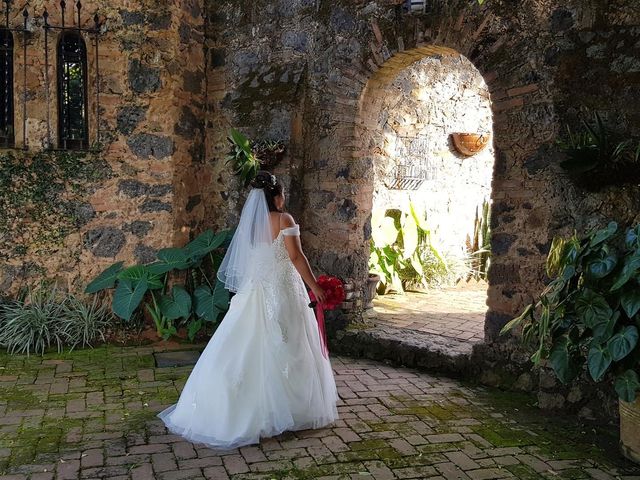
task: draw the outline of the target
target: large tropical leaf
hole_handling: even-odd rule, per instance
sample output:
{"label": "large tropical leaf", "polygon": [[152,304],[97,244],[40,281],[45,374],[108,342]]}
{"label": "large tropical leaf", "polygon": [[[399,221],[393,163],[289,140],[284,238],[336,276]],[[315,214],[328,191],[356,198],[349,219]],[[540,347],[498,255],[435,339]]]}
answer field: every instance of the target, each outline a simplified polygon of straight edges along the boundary
{"label": "large tropical leaf", "polygon": [[413,202],[409,202],[410,213],[414,220],[416,224],[421,230],[426,231],[430,231],[426,220],[426,216],[419,214],[417,209]]}
{"label": "large tropical leaf", "polygon": [[403,249],[402,253],[403,259],[408,259],[412,257],[415,252],[418,245],[418,235],[419,237],[418,227],[413,216],[409,215],[403,214],[401,221],[401,230],[403,241]]}
{"label": "large tropical leaf", "polygon": [[608,342],[607,346],[613,360],[617,361],[621,360],[631,353],[638,343],[638,329],[634,326],[628,326],[615,334]]}
{"label": "large tropical leaf", "polygon": [[223,283],[219,279],[214,287],[213,298],[213,303],[220,311],[225,312],[229,309],[230,296],[229,291],[225,287]]}
{"label": "large tropical leaf", "polygon": [[606,345],[593,345],[589,350],[587,362],[589,372],[594,381],[600,381],[603,377],[612,362],[612,357]]}
{"label": "large tropical leaf", "polygon": [[571,344],[567,336],[562,336],[557,339],[552,348],[549,357],[549,362],[559,380],[564,384],[570,383],[577,375],[580,370],[572,360],[570,350]]}
{"label": "large tropical leaf", "polygon": [[636,286],[628,285],[620,297],[621,305],[623,309],[629,318],[634,317],[640,310],[640,289]]}
{"label": "large tropical leaf", "polygon": [[562,263],[563,255],[565,244],[565,240],[561,237],[554,237],[547,257],[546,264],[546,269],[547,275],[551,278],[555,277],[558,274],[562,267]]}
{"label": "large tropical leaf", "polygon": [[625,245],[629,250],[633,250],[640,253],[640,224],[632,228],[628,229],[625,235]]}
{"label": "large tropical leaf", "polygon": [[617,265],[617,258],[615,254],[603,251],[595,258],[589,261],[586,268],[587,271],[590,276],[597,279],[603,278],[610,274]]}
{"label": "large tropical leaf", "polygon": [[220,313],[220,309],[216,307],[213,293],[209,287],[205,285],[200,285],[194,292],[194,301],[195,305],[194,309],[197,316],[207,321],[214,322],[216,321]]}
{"label": "large tropical leaf", "polygon": [[609,239],[611,237],[616,233],[618,227],[617,223],[612,221],[608,225],[606,228],[596,231],[591,237],[589,244],[590,248],[598,245]]}
{"label": "large tropical leaf", "polygon": [[198,258],[203,256],[216,249],[221,247],[227,239],[229,232],[228,230],[222,231],[216,234],[211,230],[207,230],[201,234],[188,244],[185,248],[190,256],[193,258]]}
{"label": "large tropical leaf", "polygon": [[623,267],[618,276],[615,283],[611,286],[611,291],[614,291],[622,287],[633,277],[637,274],[640,269],[640,254],[636,254],[629,257],[626,257],[623,263]]}
{"label": "large tropical leaf", "polygon": [[576,299],[576,310],[577,312],[583,320],[586,326],[591,328],[598,323],[608,320],[612,314],[611,308],[605,298],[590,290],[586,290]]}
{"label": "large tropical leaf", "polygon": [[184,270],[192,266],[191,262],[189,260],[189,255],[186,249],[176,248],[165,248],[158,251],[157,256],[160,261],[166,265],[171,267],[170,269]]}
{"label": "large tropical leaf", "polygon": [[517,317],[513,319],[503,326],[500,332],[501,335],[505,334],[523,322],[526,317],[531,316],[534,308],[534,304],[529,304],[521,314]]}
{"label": "large tropical leaf", "polygon": [[620,399],[626,402],[634,402],[636,398],[637,393],[640,389],[640,382],[637,373],[633,370],[629,369],[617,377],[615,381],[615,389]]}
{"label": "large tropical leaf", "polygon": [[134,283],[134,285],[141,280],[145,281],[148,289],[153,290],[163,288],[163,276],[155,272],[151,271],[149,267],[144,265],[135,265],[122,270],[118,275],[118,279],[123,280],[128,280]]}
{"label": "large tropical leaf", "polygon": [[202,327],[203,323],[201,319],[195,319],[189,323],[187,330],[188,337],[190,341],[194,340],[195,336]]}
{"label": "large tropical leaf", "polygon": [[112,304],[112,310],[116,315],[126,321],[129,321],[133,313],[139,305],[148,289],[147,280],[143,278],[135,282],[129,279],[121,279],[118,284],[114,293]]}
{"label": "large tropical leaf", "polygon": [[101,273],[94,280],[89,283],[85,289],[85,293],[94,293],[106,289],[113,288],[118,278],[118,275],[122,269],[123,264],[122,260],[110,266]]}
{"label": "large tropical leaf", "polygon": [[128,280],[134,283],[144,279],[145,280],[148,278],[150,273],[147,267],[143,265],[134,265],[126,268],[119,273],[117,277],[120,280]]}
{"label": "large tropical leaf", "polygon": [[191,297],[184,287],[176,285],[172,289],[172,296],[164,296],[160,298],[159,303],[160,310],[165,317],[170,320],[175,320],[179,318],[187,318],[190,316],[192,303]]}
{"label": "large tropical leaf", "polygon": [[605,343],[613,336],[617,322],[620,317],[620,312],[614,311],[610,318],[605,321],[600,322],[595,324],[592,328],[592,335],[594,340],[600,343]]}
{"label": "large tropical leaf", "polygon": [[376,225],[372,225],[372,238],[376,247],[381,248],[391,245],[397,240],[398,235],[398,231],[395,225],[394,219],[390,217],[385,216],[380,219],[380,223]]}

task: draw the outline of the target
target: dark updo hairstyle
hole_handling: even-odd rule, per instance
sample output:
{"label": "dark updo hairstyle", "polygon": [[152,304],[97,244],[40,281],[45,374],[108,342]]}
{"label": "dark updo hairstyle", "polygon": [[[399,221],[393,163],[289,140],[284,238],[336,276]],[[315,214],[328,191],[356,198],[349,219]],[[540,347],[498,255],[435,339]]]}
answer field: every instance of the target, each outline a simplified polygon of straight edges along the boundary
{"label": "dark updo hairstyle", "polygon": [[263,189],[264,191],[268,207],[270,212],[279,211],[275,204],[274,199],[283,193],[283,185],[278,181],[274,175],[267,171],[261,169],[250,185],[255,188]]}

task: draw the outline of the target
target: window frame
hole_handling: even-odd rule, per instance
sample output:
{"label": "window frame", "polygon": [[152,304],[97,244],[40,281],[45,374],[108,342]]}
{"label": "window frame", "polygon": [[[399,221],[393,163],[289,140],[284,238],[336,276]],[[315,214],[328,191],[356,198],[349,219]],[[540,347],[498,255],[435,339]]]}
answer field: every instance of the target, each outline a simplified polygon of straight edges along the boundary
{"label": "window frame", "polygon": [[[56,50],[57,70],[56,68],[57,86],[57,96],[58,114],[57,118],[58,142],[58,148],[62,150],[88,150],[89,146],[88,97],[88,74],[87,45],[81,33],[76,31],[63,31],[59,36]],[[68,132],[70,129],[71,115],[66,111],[69,102],[64,101],[64,92],[69,89],[68,75],[65,75],[69,63],[79,63],[82,68],[82,117],[83,138],[68,138]],[[66,41],[70,40],[78,42],[79,50],[72,59],[76,61],[69,62],[69,54],[64,51]]]}
{"label": "window frame", "polygon": [[[15,110],[14,87],[14,43],[13,34],[11,30],[5,27],[0,27],[0,69],[5,77],[5,84],[0,86],[1,92],[6,102],[8,99],[8,107],[5,103],[5,109],[0,107],[0,148],[13,148],[15,145]],[[4,122],[4,128],[2,128]]]}

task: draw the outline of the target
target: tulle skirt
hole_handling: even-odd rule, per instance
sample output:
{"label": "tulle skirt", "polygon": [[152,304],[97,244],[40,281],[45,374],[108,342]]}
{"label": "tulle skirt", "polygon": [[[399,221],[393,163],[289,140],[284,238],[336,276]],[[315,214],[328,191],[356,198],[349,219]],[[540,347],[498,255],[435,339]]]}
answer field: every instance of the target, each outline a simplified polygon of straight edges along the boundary
{"label": "tulle skirt", "polygon": [[258,285],[233,297],[228,313],[204,350],[187,381],[178,402],[158,415],[170,431],[194,442],[203,443],[214,448],[227,449],[260,442],[260,438],[273,436],[288,430],[297,430],[322,427],[337,419],[337,393],[330,362],[322,355],[317,325],[312,311],[307,304],[308,300],[300,294],[302,282],[299,286],[276,293],[267,285]]}

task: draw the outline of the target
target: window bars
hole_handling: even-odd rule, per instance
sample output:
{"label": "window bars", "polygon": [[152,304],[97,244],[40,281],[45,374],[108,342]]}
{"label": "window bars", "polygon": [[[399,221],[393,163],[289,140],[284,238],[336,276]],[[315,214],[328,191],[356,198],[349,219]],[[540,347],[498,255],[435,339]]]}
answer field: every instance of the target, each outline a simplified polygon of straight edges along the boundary
{"label": "window bars", "polygon": [[88,113],[87,50],[82,34],[86,33],[94,37],[96,114],[96,138],[99,143],[100,136],[100,103],[98,49],[100,29],[99,19],[97,13],[93,18],[94,26],[90,28],[81,27],[81,15],[82,5],[80,1],[75,2],[76,26],[65,26],[66,1],[62,0],[60,4],[61,10],[61,26],[56,26],[49,23],[49,14],[45,7],[43,15],[45,36],[45,84],[47,104],[47,144],[51,148],[51,122],[49,110],[50,96],[49,57],[49,37],[51,29],[61,31],[57,46],[57,94],[58,116],[58,149],[89,149]]}
{"label": "window bars", "polygon": [[429,172],[429,143],[427,137],[398,137],[396,144],[394,157],[400,159],[399,163],[394,166],[389,177],[384,181],[388,188],[394,190],[418,190],[426,180],[430,179]]}
{"label": "window bars", "polygon": [[29,15],[25,6],[22,13],[24,23],[22,28],[11,28],[10,23],[10,9],[12,0],[1,0],[4,4],[4,25],[0,26],[0,88],[1,92],[0,99],[0,147],[5,148],[13,147],[15,143],[14,112],[14,72],[13,57],[14,45],[13,32],[23,32],[23,91],[22,95],[23,127],[23,148],[27,149],[26,130],[26,67],[27,23]]}
{"label": "window bars", "polygon": [[[46,125],[47,129],[46,148],[53,148],[51,129],[50,100],[51,82],[49,72],[49,38],[52,30],[60,31],[56,49],[57,69],[58,149],[89,149],[88,110],[88,84],[87,47],[83,37],[85,33],[93,38],[95,61],[95,102],[96,142],[100,142],[100,101],[98,48],[101,25],[97,13],[93,18],[93,27],[83,29],[81,22],[82,3],[78,0],[75,5],[76,26],[65,26],[66,1],[62,0],[60,4],[62,21],[60,26],[49,24],[49,13],[45,7],[43,14],[44,30],[46,113]],[[22,148],[27,149],[27,51],[29,13],[26,7],[22,11],[24,25],[20,28],[10,27],[10,12],[13,0],[1,0],[4,5],[4,21],[0,25],[0,148],[15,147],[14,67],[13,63],[14,37],[12,32],[21,32],[23,36],[23,62],[21,103],[22,107]]]}

